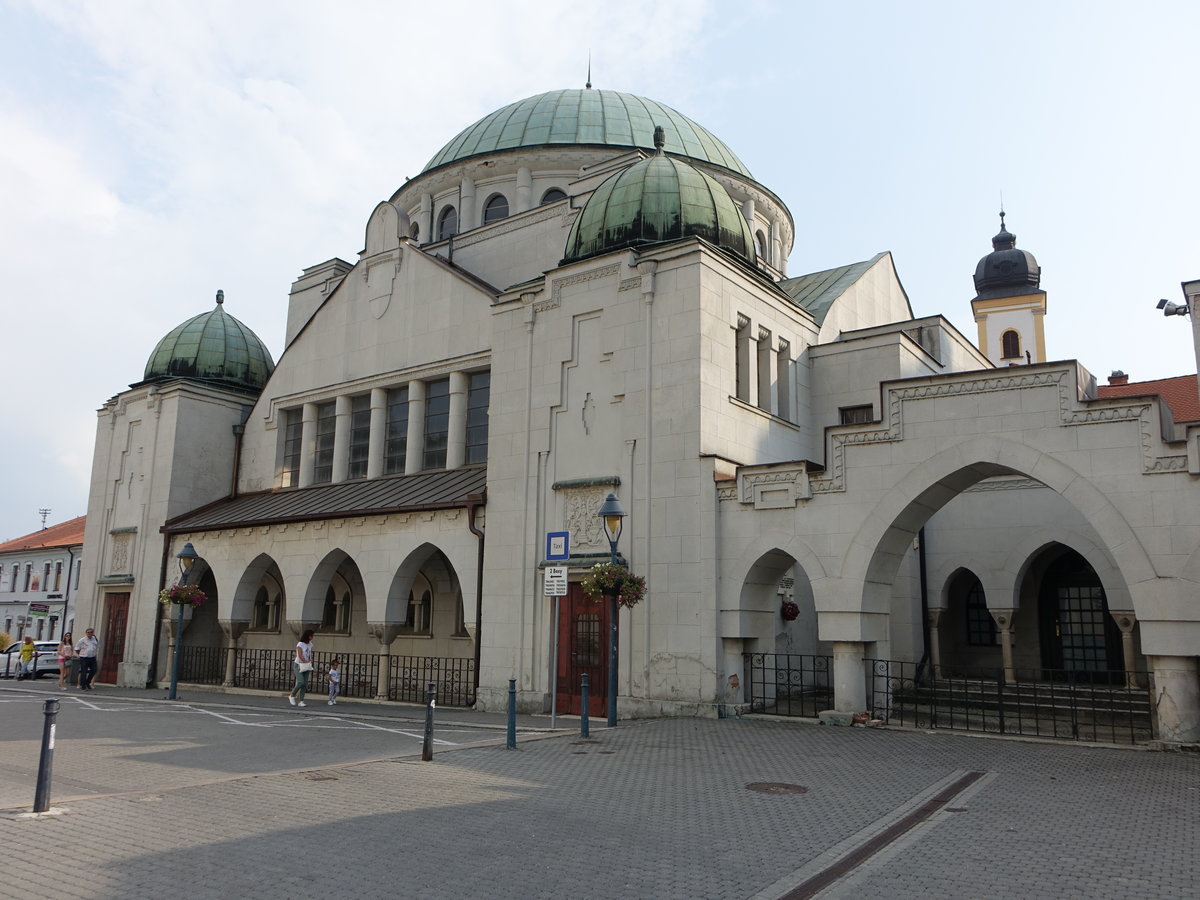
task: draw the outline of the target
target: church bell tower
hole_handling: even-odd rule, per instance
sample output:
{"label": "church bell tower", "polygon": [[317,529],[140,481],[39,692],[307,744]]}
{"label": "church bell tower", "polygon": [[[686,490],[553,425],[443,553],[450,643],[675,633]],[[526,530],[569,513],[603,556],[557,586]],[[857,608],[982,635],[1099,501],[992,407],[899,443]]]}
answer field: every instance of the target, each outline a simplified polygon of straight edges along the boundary
{"label": "church bell tower", "polygon": [[974,276],[976,296],[971,303],[978,330],[978,346],[996,366],[1011,366],[1044,362],[1046,358],[1044,319],[1047,308],[1046,292],[1040,288],[1040,267],[1031,253],[1015,248],[1016,236],[1006,230],[1004,221],[1005,213],[1000,211],[1001,229],[992,240],[994,250],[979,261]]}

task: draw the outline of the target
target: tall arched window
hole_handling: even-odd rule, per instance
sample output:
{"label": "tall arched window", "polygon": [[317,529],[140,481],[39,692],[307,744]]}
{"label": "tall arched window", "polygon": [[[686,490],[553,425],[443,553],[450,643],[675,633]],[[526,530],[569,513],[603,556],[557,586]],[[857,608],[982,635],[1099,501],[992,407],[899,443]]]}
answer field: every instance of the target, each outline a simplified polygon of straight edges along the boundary
{"label": "tall arched window", "polygon": [[565,192],[557,188],[551,188],[545,192],[540,202],[540,205],[545,205],[556,202],[565,198],[566,196]]}
{"label": "tall arched window", "polygon": [[1017,331],[1011,329],[1004,332],[1002,336],[1002,359],[1017,358],[1021,356],[1020,341],[1020,337]]}
{"label": "tall arched window", "polygon": [[420,227],[418,223],[414,222],[411,226],[410,233],[410,237],[414,240],[419,240],[420,234]]}
{"label": "tall arched window", "polygon": [[438,240],[445,240],[456,234],[458,229],[458,217],[457,210],[452,206],[448,206],[442,212],[439,217],[438,224]]}
{"label": "tall arched window", "polygon": [[507,217],[509,213],[509,208],[507,200],[503,194],[496,194],[491,197],[485,205],[483,217],[483,224],[487,224]]}
{"label": "tall arched window", "polygon": [[756,254],[758,258],[769,262],[767,258],[766,247],[767,243],[765,235],[761,230],[757,230],[754,235],[754,243]]}

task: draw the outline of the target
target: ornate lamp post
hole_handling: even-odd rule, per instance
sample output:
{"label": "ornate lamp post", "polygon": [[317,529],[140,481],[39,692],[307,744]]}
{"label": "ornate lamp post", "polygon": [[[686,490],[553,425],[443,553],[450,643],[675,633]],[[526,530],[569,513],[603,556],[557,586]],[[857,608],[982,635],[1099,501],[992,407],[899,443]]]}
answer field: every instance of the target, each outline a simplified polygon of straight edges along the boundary
{"label": "ornate lamp post", "polygon": [[[618,637],[618,596],[615,592],[609,596],[610,610],[608,701],[608,716],[607,725],[611,727],[617,725]],[[606,535],[610,544],[611,565],[618,566],[618,542],[623,529],[623,519],[627,514],[616,495],[610,492],[596,514],[602,518]]]}
{"label": "ornate lamp post", "polygon": [[[175,700],[177,696],[177,688],[185,604],[177,603],[178,610],[176,619],[175,642],[172,667],[172,675],[168,699]],[[177,555],[181,573],[179,586],[186,586],[190,571],[198,556],[191,543],[187,541]]]}

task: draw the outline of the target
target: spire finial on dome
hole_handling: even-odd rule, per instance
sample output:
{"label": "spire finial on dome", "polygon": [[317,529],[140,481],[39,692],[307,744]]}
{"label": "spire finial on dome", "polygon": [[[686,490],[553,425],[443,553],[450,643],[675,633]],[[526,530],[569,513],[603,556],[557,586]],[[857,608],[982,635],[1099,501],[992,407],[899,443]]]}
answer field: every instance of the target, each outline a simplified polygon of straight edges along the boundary
{"label": "spire finial on dome", "polygon": [[588,72],[587,79],[585,85],[585,89],[592,89],[591,72],[591,55],[589,50],[588,59]]}
{"label": "spire finial on dome", "polygon": [[664,153],[665,139],[665,130],[662,126],[656,125],[654,130],[653,139],[656,152],[660,155]]}
{"label": "spire finial on dome", "polygon": [[224,299],[224,291],[219,289],[216,294],[216,303],[219,305],[223,305]]}

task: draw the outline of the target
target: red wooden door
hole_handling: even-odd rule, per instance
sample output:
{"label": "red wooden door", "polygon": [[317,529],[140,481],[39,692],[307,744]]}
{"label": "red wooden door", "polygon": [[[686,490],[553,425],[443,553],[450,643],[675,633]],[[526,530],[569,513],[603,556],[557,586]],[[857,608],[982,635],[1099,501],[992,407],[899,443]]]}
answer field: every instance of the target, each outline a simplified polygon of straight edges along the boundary
{"label": "red wooden door", "polygon": [[100,663],[96,680],[103,683],[115,683],[117,679],[117,665],[123,660],[125,643],[129,600],[129,593],[110,593],[106,595],[105,616],[103,628],[99,635],[102,647]]}
{"label": "red wooden door", "polygon": [[609,603],[605,601],[595,602],[590,600],[577,583],[571,583],[568,596],[560,598],[559,637],[556,710],[564,714],[578,715],[582,712],[581,693],[581,674],[589,674],[589,716],[605,716],[607,708]]}

